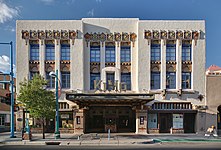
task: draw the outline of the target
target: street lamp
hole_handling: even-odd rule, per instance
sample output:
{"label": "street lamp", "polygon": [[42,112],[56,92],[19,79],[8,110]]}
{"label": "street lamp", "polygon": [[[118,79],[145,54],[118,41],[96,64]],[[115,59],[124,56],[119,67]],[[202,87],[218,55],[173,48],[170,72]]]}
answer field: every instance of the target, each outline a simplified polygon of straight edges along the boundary
{"label": "street lamp", "polygon": [[51,72],[50,71],[49,76],[54,77],[56,78],[56,82],[55,86],[56,92],[56,116],[55,131],[55,139],[59,139],[60,138],[59,123],[59,110],[58,95],[58,79],[59,81],[58,76],[58,71],[57,69],[55,74],[55,72]]}

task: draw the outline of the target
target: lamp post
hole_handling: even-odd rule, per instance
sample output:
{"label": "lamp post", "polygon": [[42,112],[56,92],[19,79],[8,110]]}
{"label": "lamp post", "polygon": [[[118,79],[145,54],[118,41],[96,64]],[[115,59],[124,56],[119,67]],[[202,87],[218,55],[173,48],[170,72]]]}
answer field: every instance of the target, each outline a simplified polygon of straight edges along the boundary
{"label": "lamp post", "polygon": [[49,76],[57,78],[56,79],[55,89],[56,91],[56,115],[55,130],[55,139],[59,139],[60,138],[59,123],[59,110],[58,95],[58,79],[59,81],[58,76],[58,70],[56,70],[56,73],[52,72],[49,73]]}

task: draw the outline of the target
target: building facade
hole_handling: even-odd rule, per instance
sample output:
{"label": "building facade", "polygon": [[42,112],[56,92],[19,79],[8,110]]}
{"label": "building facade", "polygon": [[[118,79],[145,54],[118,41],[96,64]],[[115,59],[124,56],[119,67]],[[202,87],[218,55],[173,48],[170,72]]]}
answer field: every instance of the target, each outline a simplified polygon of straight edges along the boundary
{"label": "building facade", "polygon": [[221,67],[219,67],[215,65],[212,65],[207,69],[206,74],[206,95],[207,103],[206,105],[208,106],[206,120],[206,127],[214,126],[217,128],[219,135],[221,132],[221,123],[220,119],[221,109],[221,95],[220,91],[221,81]]}
{"label": "building facade", "polygon": [[107,132],[108,128],[113,132],[159,133],[187,133],[204,132],[205,128],[205,106],[206,102],[204,97],[205,93],[205,21],[176,21],[140,20],[136,18],[84,18],[81,20],[63,20],[43,21],[39,20],[33,21],[25,21],[21,20],[17,21],[16,31],[17,67],[17,85],[19,91],[19,83],[25,78],[29,79],[36,73],[43,75],[48,81],[48,88],[54,89],[54,79],[49,76],[49,72],[58,70],[62,88],[61,96],[59,99],[60,104],[61,120],[60,124],[61,130],[66,127],[73,129],[73,132]]}
{"label": "building facade", "polygon": [[[7,131],[11,130],[10,129],[10,107],[11,103],[10,90],[10,84],[8,83],[0,83],[0,132]],[[10,80],[10,76],[8,75],[3,75],[1,71],[0,73],[0,81],[8,81]],[[16,92],[16,88],[14,86],[14,92]],[[15,78],[14,81],[15,82],[16,82]]]}

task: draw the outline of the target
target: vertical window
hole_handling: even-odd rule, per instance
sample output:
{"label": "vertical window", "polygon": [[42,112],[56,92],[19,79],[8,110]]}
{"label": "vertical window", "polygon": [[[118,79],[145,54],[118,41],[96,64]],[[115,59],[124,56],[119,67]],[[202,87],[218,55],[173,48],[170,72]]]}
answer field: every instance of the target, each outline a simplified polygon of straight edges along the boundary
{"label": "vertical window", "polygon": [[130,46],[121,46],[120,56],[121,58],[121,62],[130,62],[131,60],[131,50]]}
{"label": "vertical window", "polygon": [[166,88],[169,89],[176,89],[176,73],[174,72],[167,72],[166,75]]}
{"label": "vertical window", "polygon": [[189,72],[182,72],[182,89],[191,89],[191,73]]}
{"label": "vertical window", "polygon": [[90,62],[100,62],[100,46],[90,46]]}
{"label": "vertical window", "polygon": [[37,61],[39,61],[39,44],[31,44],[30,47],[30,60]]}
{"label": "vertical window", "polygon": [[151,89],[160,89],[160,72],[151,72]]}
{"label": "vertical window", "polygon": [[90,76],[90,88],[91,90],[94,89],[94,81],[97,80],[97,83],[100,79],[100,73],[91,73]]}
{"label": "vertical window", "polygon": [[66,60],[70,60],[70,45],[66,44],[62,44],[61,47],[61,59],[62,61]]}
{"label": "vertical window", "polygon": [[46,72],[46,80],[48,81],[47,86],[47,88],[55,88],[55,78],[50,76],[49,73],[51,72]]}
{"label": "vertical window", "polygon": [[105,62],[115,62],[115,46],[105,46]]}
{"label": "vertical window", "polygon": [[176,45],[174,44],[167,44],[166,47],[166,61],[176,61]]}
{"label": "vertical window", "polygon": [[160,44],[151,44],[151,61],[160,61],[161,59],[161,48]]}
{"label": "vertical window", "polygon": [[183,43],[182,46],[182,61],[191,61],[191,44]]}
{"label": "vertical window", "polygon": [[31,71],[30,74],[30,79],[33,79],[34,76],[38,74],[39,74],[39,72],[33,71]]}
{"label": "vertical window", "polygon": [[61,78],[62,82],[61,85],[62,83],[62,88],[70,88],[70,72],[61,72]]}
{"label": "vertical window", "polygon": [[3,114],[0,114],[0,126],[4,126],[5,124],[5,116],[7,115]]}
{"label": "vertical window", "polygon": [[121,83],[124,83],[122,82],[126,83],[127,89],[127,90],[131,90],[131,73],[122,73],[121,76]]}
{"label": "vertical window", "polygon": [[53,44],[46,44],[45,51],[45,59],[46,61],[50,61],[55,60],[55,48]]}
{"label": "vertical window", "polygon": [[113,90],[114,80],[115,82],[115,77],[114,73],[107,73],[106,76],[106,84],[107,90]]}

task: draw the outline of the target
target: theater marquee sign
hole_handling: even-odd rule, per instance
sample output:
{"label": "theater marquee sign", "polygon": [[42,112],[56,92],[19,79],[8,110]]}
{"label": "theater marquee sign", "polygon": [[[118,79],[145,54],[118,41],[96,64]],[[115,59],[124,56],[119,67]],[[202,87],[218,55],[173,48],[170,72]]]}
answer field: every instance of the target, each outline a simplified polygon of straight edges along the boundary
{"label": "theater marquee sign", "polygon": [[101,92],[111,91],[122,92],[122,91],[126,92],[127,88],[127,84],[124,82],[120,82],[117,80],[114,81],[114,82],[111,80],[106,81],[109,83],[104,82],[101,80],[94,80],[94,90],[97,91],[103,91]]}

